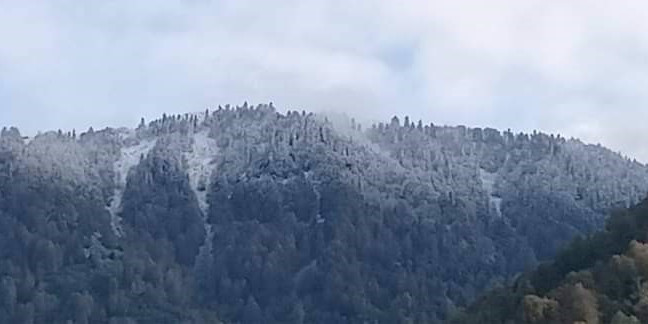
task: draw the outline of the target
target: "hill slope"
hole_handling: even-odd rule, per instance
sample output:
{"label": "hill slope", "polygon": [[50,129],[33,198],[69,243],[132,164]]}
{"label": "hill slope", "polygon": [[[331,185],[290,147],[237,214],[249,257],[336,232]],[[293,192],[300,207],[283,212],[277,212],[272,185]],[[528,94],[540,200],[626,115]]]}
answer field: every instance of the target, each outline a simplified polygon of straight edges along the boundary
{"label": "hill slope", "polygon": [[570,323],[574,322],[595,323],[648,323],[648,244],[648,199],[627,210],[619,211],[609,220],[605,230],[583,239],[577,239],[567,248],[559,254],[553,262],[544,264],[534,271],[519,277],[511,287],[499,289],[488,294],[467,309],[465,313],[457,316],[453,323]]}
{"label": "hill slope", "polygon": [[363,130],[352,121],[334,125],[323,117],[303,112],[277,113],[271,105],[245,106],[202,113],[164,117],[133,129],[91,130],[81,135],[50,132],[25,142],[16,129],[3,130],[0,140],[0,270],[3,299],[0,321],[31,319],[37,322],[85,321],[96,322],[209,322],[219,318],[227,322],[259,323],[286,322],[437,322],[457,306],[467,304],[488,287],[555,255],[556,251],[575,236],[601,229],[610,208],[630,206],[648,192],[648,168],[601,147],[538,133],[530,135],[462,127],[445,127],[395,120]]}

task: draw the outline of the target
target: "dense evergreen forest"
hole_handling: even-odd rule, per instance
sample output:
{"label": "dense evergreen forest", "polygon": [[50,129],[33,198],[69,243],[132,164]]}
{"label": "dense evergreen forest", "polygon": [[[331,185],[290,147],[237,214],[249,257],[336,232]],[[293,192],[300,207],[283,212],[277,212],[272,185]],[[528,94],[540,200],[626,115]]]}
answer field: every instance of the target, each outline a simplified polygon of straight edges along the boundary
{"label": "dense evergreen forest", "polygon": [[464,312],[456,315],[451,323],[606,323],[619,324],[644,323],[648,322],[648,243],[648,199],[631,208],[615,212],[608,222],[604,230],[585,237],[576,239],[551,262],[541,265],[535,270],[519,277],[511,286],[495,290],[481,298]]}
{"label": "dense evergreen forest", "polygon": [[[555,256],[556,252],[577,235],[587,235],[603,228],[610,209],[631,207],[648,193],[648,167],[599,146],[544,133],[520,134],[492,129],[440,126],[398,118],[366,127],[352,120],[339,121],[307,112],[278,113],[272,105],[244,106],[227,106],[193,114],[167,115],[134,128],[47,132],[25,139],[16,128],[3,129],[0,140],[0,323],[305,323],[440,323],[489,289]],[[602,251],[640,269],[641,244],[628,245],[639,231],[628,216],[608,224],[608,233],[591,237],[626,236],[616,245],[588,238],[570,249],[575,257],[560,256],[555,266],[546,266],[513,294],[504,289],[501,297],[480,302],[519,306],[517,291],[524,291],[523,300],[541,314],[563,316],[565,307],[554,289],[569,271],[592,268]],[[598,297],[597,270],[590,270],[588,280],[565,287],[560,294],[591,296],[601,316],[642,316],[635,306],[615,306]],[[497,322],[501,313],[494,307],[491,314],[469,308],[465,316],[484,316]],[[593,241],[605,249],[588,249]]]}

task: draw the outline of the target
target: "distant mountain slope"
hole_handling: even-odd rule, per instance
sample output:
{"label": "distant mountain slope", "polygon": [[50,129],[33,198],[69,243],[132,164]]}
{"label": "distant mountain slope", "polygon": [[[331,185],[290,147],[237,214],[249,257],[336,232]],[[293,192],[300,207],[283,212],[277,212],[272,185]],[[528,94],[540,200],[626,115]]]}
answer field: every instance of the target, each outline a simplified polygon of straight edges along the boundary
{"label": "distant mountain slope", "polygon": [[515,135],[509,131],[501,133],[493,129],[471,129],[463,127],[440,127],[417,125],[406,119],[402,127],[395,118],[390,125],[380,125],[369,131],[369,137],[383,148],[405,168],[433,186],[435,192],[451,201],[467,204],[475,216],[481,213],[486,217],[492,218],[525,237],[537,258],[542,260],[553,255],[557,247],[574,234],[587,232],[602,226],[607,211],[614,207],[628,207],[646,196],[646,168],[642,165],[628,160],[600,146],[586,145],[578,141],[540,133]]}
{"label": "distant mountain slope", "polygon": [[648,323],[648,240],[648,199],[627,210],[619,211],[609,220],[605,230],[575,241],[550,263],[544,264],[534,271],[522,276],[510,287],[498,289],[488,294],[467,309],[465,313],[456,316],[453,323],[609,323],[617,324],[626,323]]}
{"label": "distant mountain slope", "polygon": [[636,203],[648,193],[648,168],[601,147],[538,133],[530,135],[462,127],[445,127],[395,120],[364,129],[351,120],[332,123],[326,117],[303,112],[277,113],[272,105],[245,106],[167,117],[137,127],[76,133],[49,132],[25,142],[16,129],[4,129],[0,137],[0,266],[3,300],[0,322],[23,319],[39,322],[197,322],[275,323],[438,322],[457,306],[468,304],[486,288],[550,257],[572,237],[602,228],[608,210]]}

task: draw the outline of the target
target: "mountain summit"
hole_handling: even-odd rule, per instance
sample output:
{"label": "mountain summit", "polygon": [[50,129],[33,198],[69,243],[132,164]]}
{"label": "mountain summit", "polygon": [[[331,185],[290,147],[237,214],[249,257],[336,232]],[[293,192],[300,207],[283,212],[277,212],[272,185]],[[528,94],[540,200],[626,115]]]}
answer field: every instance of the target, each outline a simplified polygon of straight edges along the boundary
{"label": "mountain summit", "polygon": [[605,148],[542,133],[520,134],[492,129],[439,126],[394,117],[391,121],[364,128],[351,119],[336,124],[321,115],[303,112],[278,113],[272,105],[242,105],[193,114],[169,115],[134,128],[107,129],[82,133],[46,132],[27,142],[15,128],[3,130],[0,139],[0,322],[212,323],[218,321],[248,323],[276,323],[441,322],[456,307],[471,302],[487,288],[555,255],[556,251],[575,236],[601,229],[610,210],[633,205],[648,193],[648,168]]}

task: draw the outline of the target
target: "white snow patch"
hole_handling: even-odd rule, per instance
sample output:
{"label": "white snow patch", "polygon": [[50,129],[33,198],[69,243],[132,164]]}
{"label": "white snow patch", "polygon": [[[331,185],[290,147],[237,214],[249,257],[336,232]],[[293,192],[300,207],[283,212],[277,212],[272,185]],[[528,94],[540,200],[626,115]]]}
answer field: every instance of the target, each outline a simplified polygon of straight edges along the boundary
{"label": "white snow patch", "polygon": [[149,140],[145,141],[141,141],[136,145],[121,148],[121,155],[118,160],[114,163],[115,185],[113,196],[107,208],[111,216],[111,226],[114,233],[120,238],[123,234],[123,230],[121,224],[122,220],[119,214],[121,212],[123,195],[126,185],[128,173],[130,169],[138,164],[142,155],[146,155],[154,146],[156,142],[155,140]]}
{"label": "white snow patch", "polygon": [[218,152],[217,141],[208,136],[207,130],[193,134],[194,139],[191,152],[185,154],[185,158],[187,162],[190,185],[196,196],[202,213],[206,234],[205,242],[198,253],[205,256],[205,253],[211,253],[211,247],[213,236],[213,232],[212,227],[207,218],[208,214],[208,210],[207,193],[210,186],[210,182],[211,174],[215,167],[215,161],[214,159]]}
{"label": "white snow patch", "polygon": [[217,145],[215,140],[208,137],[207,130],[194,134],[194,141],[192,151],[184,155],[188,164],[188,170],[191,188],[195,193],[198,199],[200,209],[202,210],[205,216],[208,208],[207,197],[207,191],[209,184],[211,174],[214,169],[214,158],[217,153]]}
{"label": "white snow patch", "polygon": [[122,141],[130,138],[134,138],[136,134],[136,130],[124,127],[123,127],[119,129],[118,128],[119,137]]}
{"label": "white snow patch", "polygon": [[[318,191],[318,186],[322,183],[319,181],[311,179],[313,175],[314,174],[310,171],[303,173],[305,178],[310,184],[311,185],[316,196],[316,200],[318,203],[318,207],[321,203],[321,194],[319,190]],[[316,216],[315,220],[317,224],[322,224],[326,222],[326,220],[319,212]]]}
{"label": "white snow patch", "polygon": [[502,217],[501,208],[502,199],[494,194],[494,188],[497,176],[497,174],[488,172],[485,170],[480,168],[479,173],[480,179],[482,184],[482,188],[486,193],[489,199],[489,211],[494,211],[497,217]]}
{"label": "white snow patch", "polygon": [[491,195],[489,200],[491,208],[494,208],[495,212],[498,217],[500,217],[502,216],[501,209],[502,198],[496,197]]}

